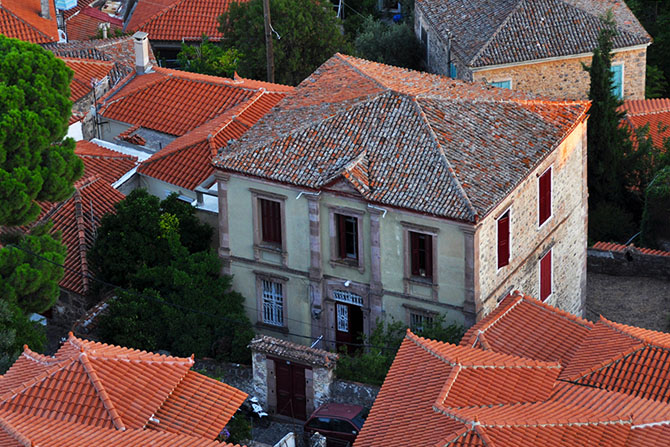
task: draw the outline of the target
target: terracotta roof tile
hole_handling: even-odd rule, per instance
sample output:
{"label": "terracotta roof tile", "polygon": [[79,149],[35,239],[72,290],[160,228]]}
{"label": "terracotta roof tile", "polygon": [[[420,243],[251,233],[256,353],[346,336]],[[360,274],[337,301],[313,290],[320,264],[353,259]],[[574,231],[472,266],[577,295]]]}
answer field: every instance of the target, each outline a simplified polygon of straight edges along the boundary
{"label": "terracotta roof tile", "polygon": [[266,354],[298,360],[317,365],[329,367],[333,367],[338,358],[337,354],[327,351],[321,349],[308,347],[303,345],[265,335],[255,337],[250,343],[249,347],[252,351],[265,353]]}
{"label": "terracotta roof tile", "polygon": [[437,38],[446,42],[449,34],[453,34],[452,47],[457,56],[469,66],[477,67],[527,61],[555,57],[574,55],[591,52],[597,45],[597,38],[603,24],[600,18],[609,8],[613,11],[618,33],[613,42],[614,48],[623,48],[648,43],[652,40],[623,1],[611,0],[434,0],[418,0],[417,6],[437,33]]}
{"label": "terracotta roof tile", "polygon": [[79,13],[75,15],[70,15],[66,22],[68,40],[73,41],[77,41],[93,39],[98,39],[99,25],[102,23],[108,23],[110,27],[108,32],[108,36],[113,36],[115,30],[122,30],[123,26],[123,21],[118,18],[112,17],[96,8],[90,7],[79,8]]}
{"label": "terracotta roof tile", "polygon": [[41,17],[41,4],[40,0],[3,0],[0,4],[0,34],[4,34],[5,36],[39,44],[43,43],[56,42],[59,40],[55,11],[55,7],[53,2],[49,2],[51,19],[46,19]]}
{"label": "terracotta roof tile", "polygon": [[[666,140],[670,137],[670,98],[660,98],[658,99],[634,100],[625,101],[621,108],[626,114],[623,120],[623,124],[628,126],[631,131],[649,125],[649,134],[654,145],[659,148],[663,148]],[[632,132],[634,142],[637,136]]]}
{"label": "terracotta roof tile", "polygon": [[[135,54],[133,40],[132,36],[123,36],[123,37],[94,40],[78,41],[73,41],[66,43],[55,43],[42,45],[44,48],[61,57],[92,59],[116,62],[120,66],[119,73],[115,73],[113,81],[114,85],[120,79],[124,77],[133,71],[135,66]],[[156,63],[155,57],[150,47],[149,52],[150,59],[155,66]]]}
{"label": "terracotta roof tile", "polygon": [[140,0],[136,6],[127,27],[128,30],[147,32],[152,40],[165,41],[179,41],[183,40],[200,41],[204,33],[213,41],[221,40],[223,36],[218,30],[218,16],[227,11],[229,6],[234,0],[174,0],[168,1],[162,0],[158,2],[145,0]]}
{"label": "terracotta roof tile", "polygon": [[596,250],[618,252],[622,253],[629,250],[635,252],[645,255],[659,256],[663,256],[670,257],[670,252],[659,250],[644,248],[636,247],[632,244],[628,245],[628,246],[621,244],[605,242],[596,242],[591,248]]}
{"label": "terracotta roof tile", "polygon": [[[589,105],[583,102],[557,102],[545,101],[505,89],[495,89],[483,84],[468,84],[443,77],[397,68],[337,54],[323,65],[245,134],[223,149],[215,159],[215,164],[221,169],[314,189],[323,188],[342,177],[348,180],[366,200],[460,220],[473,221],[485,215],[501,200],[546,156],[563,140],[584,117]],[[494,185],[490,181],[492,171],[502,180]],[[482,127],[493,130],[482,133]]]}
{"label": "terracotta roof tile", "polygon": [[[493,312],[470,328],[461,340],[461,345],[475,347],[545,361],[557,361],[564,365],[573,351],[588,334],[594,324],[528,296],[516,292],[504,299]],[[486,347],[482,346],[481,339],[485,339]]]}
{"label": "terracotta roof tile", "polygon": [[74,71],[74,76],[70,85],[71,91],[70,100],[75,102],[92,92],[92,80],[95,79],[99,81],[110,75],[115,65],[112,61],[103,61],[91,59],[83,59],[61,58],[69,68]]}
{"label": "terracotta roof tile", "polygon": [[[171,446],[209,446],[220,445],[212,440],[247,396],[240,391],[192,371],[193,359],[172,357],[79,339],[71,335],[54,357],[45,357],[26,349],[20,358],[0,380],[0,440],[9,438],[33,445],[68,446],[73,447],[87,445],[132,446],[152,445]],[[152,419],[150,430],[144,429]]]}

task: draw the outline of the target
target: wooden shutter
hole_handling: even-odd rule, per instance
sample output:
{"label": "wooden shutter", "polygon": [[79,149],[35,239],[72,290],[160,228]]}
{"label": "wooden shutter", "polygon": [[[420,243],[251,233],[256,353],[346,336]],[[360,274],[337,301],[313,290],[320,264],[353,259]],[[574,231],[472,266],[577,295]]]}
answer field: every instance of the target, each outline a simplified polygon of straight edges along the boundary
{"label": "wooden shutter", "polygon": [[426,275],[424,275],[428,278],[432,278],[433,268],[433,263],[432,240],[432,235],[423,235],[426,244],[424,253],[425,257]]}
{"label": "wooden shutter", "polygon": [[551,215],[551,193],[552,171],[550,167],[539,179],[539,224],[542,225]]}
{"label": "wooden shutter", "polygon": [[543,301],[547,299],[551,294],[552,292],[552,254],[551,250],[540,260],[540,299]]}
{"label": "wooden shutter", "polygon": [[419,239],[419,233],[409,232],[410,243],[411,257],[411,274],[415,276],[420,276],[420,262]]}
{"label": "wooden shutter", "polygon": [[506,212],[503,216],[499,218],[497,223],[498,241],[498,269],[509,264],[510,252],[509,241],[510,237],[509,222],[510,224],[509,216],[509,212]]}
{"label": "wooden shutter", "polygon": [[259,199],[261,215],[261,229],[263,242],[266,242],[276,244],[281,244],[282,240],[281,235],[281,204],[275,201],[264,199]]}

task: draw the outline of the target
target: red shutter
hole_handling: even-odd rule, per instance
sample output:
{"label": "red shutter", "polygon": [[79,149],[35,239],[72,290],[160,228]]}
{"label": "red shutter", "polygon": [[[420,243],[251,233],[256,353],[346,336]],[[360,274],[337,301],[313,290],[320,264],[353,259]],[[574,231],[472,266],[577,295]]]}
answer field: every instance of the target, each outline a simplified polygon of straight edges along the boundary
{"label": "red shutter", "polygon": [[259,199],[260,203],[262,240],[265,242],[277,244],[281,244],[281,203],[270,200]]}
{"label": "red shutter", "polygon": [[415,276],[420,276],[420,263],[419,258],[420,258],[418,234],[413,232],[409,232],[410,240],[411,262],[411,274]]}
{"label": "red shutter", "polygon": [[541,301],[545,300],[551,295],[552,291],[552,254],[551,250],[540,260],[540,297]]}
{"label": "red shutter", "polygon": [[433,260],[432,239],[432,235],[424,235],[425,239],[426,247],[425,251],[426,263],[425,261],[426,269],[426,277],[431,278],[433,277]]}
{"label": "red shutter", "polygon": [[552,171],[550,167],[539,179],[539,224],[542,225],[551,215],[551,175]]}
{"label": "red shutter", "polygon": [[510,236],[509,223],[509,211],[499,218],[497,223],[498,241],[498,269],[509,264],[510,252],[509,242]]}

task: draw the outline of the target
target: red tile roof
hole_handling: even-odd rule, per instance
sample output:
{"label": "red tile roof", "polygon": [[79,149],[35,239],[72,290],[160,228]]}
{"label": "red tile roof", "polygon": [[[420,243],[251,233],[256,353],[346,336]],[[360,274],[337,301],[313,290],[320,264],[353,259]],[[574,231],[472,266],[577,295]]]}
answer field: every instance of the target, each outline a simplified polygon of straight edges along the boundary
{"label": "red tile roof", "polygon": [[198,41],[202,39],[203,34],[209,36],[212,41],[222,40],[222,36],[218,29],[218,16],[227,11],[229,6],[234,0],[139,0],[126,28],[133,31],[146,31],[152,41],[180,41],[185,40]]}
{"label": "red tile roof", "polygon": [[16,362],[0,380],[0,440],[14,439],[22,445],[85,446],[95,445],[126,446],[160,445],[165,446],[209,446],[222,445],[212,441],[246,397],[245,393],[192,371],[193,359],[170,357],[78,339],[71,335],[53,358],[31,352],[27,347]]}
{"label": "red tile roof", "polygon": [[179,137],[141,164],[139,173],[191,190],[208,178],[213,172],[211,160],[216,151],[230,140],[238,138],[270,110],[293,89],[292,87],[249,80],[237,76],[233,79],[210,76],[160,68],[154,68],[155,72],[135,77],[118,90],[105,97],[100,112],[104,117],[131,124],[130,128],[119,137],[136,144],[142,144],[137,135],[130,135],[137,129],[142,127]]}
{"label": "red tile roof", "polygon": [[670,256],[670,252],[660,250],[636,247],[632,244],[628,245],[628,246],[621,244],[605,242],[597,242],[590,248],[597,250],[605,251],[618,252],[622,253],[627,251],[631,251],[639,253],[644,255],[661,256]]}
{"label": "red tile roof", "polygon": [[115,30],[122,30],[124,22],[120,19],[112,17],[96,8],[90,7],[79,8],[79,13],[75,15],[71,15],[67,20],[66,25],[68,40],[75,41],[95,39],[99,38],[99,25],[102,23],[107,23],[111,26],[108,32],[108,36],[113,36]]}
{"label": "red tile roof", "polygon": [[74,76],[70,85],[71,91],[70,100],[75,102],[92,92],[92,80],[95,79],[99,81],[108,76],[109,76],[115,65],[114,62],[89,59],[61,58],[69,68],[74,71]]}
{"label": "red tile roof", "polygon": [[314,189],[324,188],[341,178],[347,179],[367,201],[472,222],[484,216],[525,178],[527,174],[562,142],[584,118],[589,105],[584,102],[557,102],[541,100],[509,89],[496,89],[481,83],[469,84],[444,77],[398,68],[337,54],[327,61],[242,137],[223,149],[215,159],[215,165],[224,170]]}
{"label": "red tile roof", "polygon": [[41,4],[40,0],[3,0],[0,3],[0,34],[4,34],[5,36],[35,43],[40,43],[57,42],[59,39],[55,11],[55,7],[53,2],[49,2],[51,19],[46,19],[41,17]]}
{"label": "red tile roof", "polygon": [[545,361],[558,361],[564,366],[567,358],[578,344],[587,336],[594,325],[590,322],[523,294],[516,292],[502,300],[494,311],[469,329],[459,343],[463,346],[478,347],[484,349]]}
{"label": "red tile roof", "polygon": [[655,146],[662,148],[665,141],[670,135],[670,98],[662,98],[660,99],[630,100],[625,101],[620,110],[627,112],[623,122],[632,130],[639,128],[649,124],[649,133]]}

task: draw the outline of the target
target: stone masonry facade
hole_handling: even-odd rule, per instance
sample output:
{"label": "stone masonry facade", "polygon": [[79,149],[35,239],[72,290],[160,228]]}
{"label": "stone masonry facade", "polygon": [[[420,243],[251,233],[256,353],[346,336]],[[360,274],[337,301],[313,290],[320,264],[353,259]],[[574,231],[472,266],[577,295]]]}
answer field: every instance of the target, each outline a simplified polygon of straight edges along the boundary
{"label": "stone masonry facade", "polygon": [[[583,315],[586,291],[587,238],[586,137],[586,123],[581,123],[526,179],[511,195],[483,220],[477,232],[479,251],[477,258],[479,262],[478,271],[480,288],[476,291],[477,315],[478,320],[494,309],[502,298],[514,290],[536,297],[540,297],[539,282],[539,261],[550,249],[552,253],[552,293],[545,302],[577,315]],[[542,225],[538,227],[538,179],[548,168],[552,168],[552,216]],[[504,267],[497,269],[497,219],[508,210],[510,214],[510,264]]]}
{"label": "stone masonry facade", "polygon": [[[510,80],[512,89],[541,95],[558,99],[583,100],[588,98],[588,92],[590,84],[589,74],[584,70],[582,64],[590,65],[592,56],[585,55],[542,61],[530,61],[526,63],[492,67],[471,68],[467,66],[454,52],[449,56],[447,39],[438,37],[425,19],[420,8],[415,9],[415,34],[420,39],[423,31],[427,35],[426,62],[428,72],[449,76],[449,60],[456,68],[457,78],[469,82],[474,81],[493,82]],[[614,50],[612,64],[623,64],[624,99],[645,99],[646,55],[646,47]]]}

